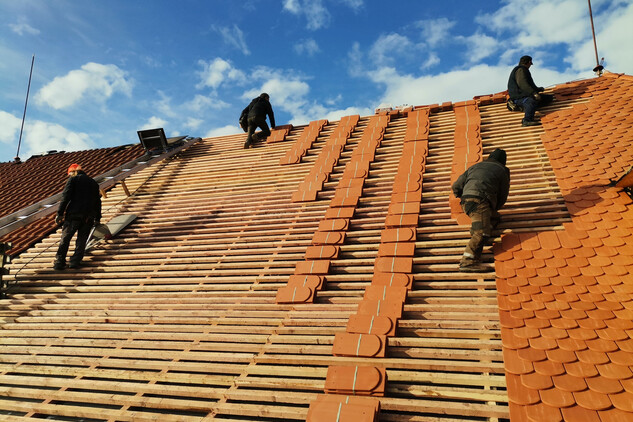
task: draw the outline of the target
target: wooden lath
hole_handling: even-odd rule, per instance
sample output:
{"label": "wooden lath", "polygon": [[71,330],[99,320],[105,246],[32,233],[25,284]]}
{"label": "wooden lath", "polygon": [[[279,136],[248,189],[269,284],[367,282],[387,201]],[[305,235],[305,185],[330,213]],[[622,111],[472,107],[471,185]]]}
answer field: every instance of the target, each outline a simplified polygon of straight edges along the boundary
{"label": "wooden lath", "polygon": [[[279,162],[306,128],[294,127],[284,141],[243,151],[244,135],[207,139],[190,148],[156,174],[149,168],[127,178],[127,188],[136,192],[132,200],[119,203],[127,195],[116,186],[104,201],[104,220],[119,213],[135,213],[140,217],[117,238],[90,251],[81,270],[58,272],[49,270],[60,234],[53,234],[12,262],[10,276],[20,281],[10,299],[1,301],[0,418],[20,420],[38,417],[107,420],[259,420],[264,421],[305,420],[310,402],[323,393],[328,366],[360,364],[361,359],[331,355],[335,335],[344,331],[350,315],[354,314],[371,280],[406,130],[406,115],[393,114],[378,148],[339,256],[332,261],[325,286],[312,304],[276,305],[275,292],[284,285],[305,252],[326,211],[347,164],[369,121],[362,117],[315,202],[291,202],[293,192],[309,172],[337,122],[326,124],[299,163],[280,166]],[[469,227],[453,221],[448,203],[455,120],[453,111],[431,113],[429,143],[413,268],[414,282],[395,336],[389,339],[387,358],[365,358],[361,363],[384,367],[389,380],[384,398],[380,398],[380,421],[433,420],[508,420],[494,277],[457,273],[458,260],[469,237]],[[521,129],[516,115],[495,104],[480,107],[484,156],[496,147],[506,148],[512,175],[512,189],[500,231],[527,231],[537,227],[555,229],[569,218],[538,137],[540,129]],[[492,262],[492,254],[486,249],[484,258]]]}

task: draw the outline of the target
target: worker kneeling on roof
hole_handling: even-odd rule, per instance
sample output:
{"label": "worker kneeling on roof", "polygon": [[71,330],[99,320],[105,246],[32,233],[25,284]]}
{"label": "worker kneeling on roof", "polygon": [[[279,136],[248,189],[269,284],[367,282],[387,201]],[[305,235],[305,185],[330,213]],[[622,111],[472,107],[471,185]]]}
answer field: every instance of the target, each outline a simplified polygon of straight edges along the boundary
{"label": "worker kneeling on roof", "polygon": [[492,236],[492,230],[499,222],[498,210],[505,204],[509,193],[510,179],[510,173],[506,165],[506,152],[501,149],[496,149],[489,155],[488,159],[470,167],[451,185],[454,196],[461,199],[461,207],[471,220],[471,238],[463,254],[460,264],[460,272],[482,272],[491,271],[492,268],[481,265],[481,256],[484,244]]}
{"label": "worker kneeling on roof", "polygon": [[[266,117],[267,115],[270,121],[271,128],[275,129],[275,121],[273,109],[269,101],[269,96],[267,93],[263,93],[258,97],[254,98],[251,102],[242,112],[240,118],[240,124],[242,127],[246,126],[247,138],[244,147],[246,149],[252,146],[253,143],[260,140],[265,140],[271,133],[271,132],[266,122]],[[253,134],[258,127],[262,130],[259,134]],[[243,124],[245,120],[247,124]]]}
{"label": "worker kneeling on roof", "polygon": [[83,258],[87,241],[92,227],[100,224],[101,214],[101,203],[99,187],[98,183],[87,175],[78,164],[71,164],[68,170],[69,177],[63,191],[55,222],[59,225],[63,224],[61,238],[54,264],[54,270],[63,270],[66,266],[66,257],[71,239],[77,233],[74,253],[70,259],[69,268],[78,268]]}
{"label": "worker kneeling on roof", "polygon": [[524,117],[522,120],[522,126],[530,126],[539,125],[540,121],[536,119],[535,112],[538,107],[544,106],[552,102],[554,98],[554,95],[543,94],[544,87],[537,87],[533,80],[529,69],[533,64],[531,56],[522,56],[518,65],[513,68],[508,81],[508,91],[509,99],[507,102],[508,109],[512,111],[524,111]]}

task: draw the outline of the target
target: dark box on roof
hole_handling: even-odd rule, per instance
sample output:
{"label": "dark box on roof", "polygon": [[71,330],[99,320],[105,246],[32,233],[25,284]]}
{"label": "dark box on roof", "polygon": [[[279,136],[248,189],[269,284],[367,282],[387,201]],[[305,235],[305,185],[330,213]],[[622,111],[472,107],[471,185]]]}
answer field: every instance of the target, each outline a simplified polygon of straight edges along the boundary
{"label": "dark box on roof", "polygon": [[158,149],[166,150],[168,146],[167,140],[163,128],[158,128],[154,129],[150,129],[137,131],[138,136],[141,143],[146,151],[150,151]]}

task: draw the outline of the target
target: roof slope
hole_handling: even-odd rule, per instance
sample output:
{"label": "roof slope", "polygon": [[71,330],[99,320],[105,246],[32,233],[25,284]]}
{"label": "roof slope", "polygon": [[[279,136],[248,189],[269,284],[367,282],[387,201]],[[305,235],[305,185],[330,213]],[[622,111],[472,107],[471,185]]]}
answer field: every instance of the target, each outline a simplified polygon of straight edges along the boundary
{"label": "roof slope", "polygon": [[[19,163],[11,162],[0,163],[0,192],[2,192],[2,201],[0,201],[0,217],[3,217],[58,193],[62,191],[67,179],[66,170],[71,163],[80,163],[89,175],[94,177],[143,155],[145,151],[140,144],[71,152],[64,152],[31,157],[27,160]],[[1,242],[11,242],[13,246],[9,253],[14,256],[19,254],[44,236],[55,229],[54,214],[39,220],[0,238]]]}
{"label": "roof slope", "polygon": [[[474,101],[342,119],[276,131],[268,144],[243,151],[244,134],[203,140],[160,166],[151,166],[125,180],[132,197],[116,186],[104,201],[104,218],[134,212],[139,218],[115,239],[90,251],[79,271],[50,272],[58,232],[26,251],[11,264],[11,276],[19,281],[10,298],[1,301],[0,412],[5,419],[110,420],[374,420],[377,411],[381,421],[448,420],[615,420],[631,413],[631,345],[631,199],[606,183],[630,164],[630,110],[625,99],[633,95],[630,76],[607,75],[554,88],[558,100],[545,110],[543,127],[520,128],[520,115],[506,111],[503,94],[479,97]],[[483,258],[496,268],[496,274],[463,274],[456,267],[469,236],[469,223],[449,195],[451,182],[469,165],[499,147],[507,150],[512,177],[511,190],[494,250],[487,248]],[[608,149],[598,151],[610,159],[595,161],[595,140],[610,131]],[[606,125],[604,115],[619,123]]]}

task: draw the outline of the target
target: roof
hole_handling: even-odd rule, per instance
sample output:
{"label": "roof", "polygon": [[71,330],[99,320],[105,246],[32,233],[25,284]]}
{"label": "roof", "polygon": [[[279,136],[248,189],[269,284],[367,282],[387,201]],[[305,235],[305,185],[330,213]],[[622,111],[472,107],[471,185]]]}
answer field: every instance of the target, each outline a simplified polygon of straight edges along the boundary
{"label": "roof", "polygon": [[[152,166],[125,179],[130,197],[117,185],[104,200],[104,219],[132,212],[139,217],[117,237],[90,250],[80,270],[50,271],[58,231],[24,252],[12,263],[9,278],[19,281],[8,298],[1,301],[0,412],[8,421],[33,417],[63,420],[219,420],[406,421],[410,420],[617,421],[630,419],[633,412],[633,278],[633,203],[623,190],[609,185],[631,167],[633,77],[608,73],[601,77],[555,86],[556,101],[543,110],[543,126],[521,128],[521,114],[506,110],[504,93],[480,96],[470,101],[394,110],[276,130],[266,143],[244,151],[244,134],[204,139],[160,166]],[[469,222],[450,193],[451,180],[496,148],[505,148],[512,177],[510,193],[493,246],[484,248],[484,259],[496,272],[467,275],[456,270],[469,236]]]}
{"label": "roof", "polygon": [[[23,162],[6,162],[0,163],[0,192],[2,192],[2,201],[0,201],[0,217],[6,216],[21,209],[61,192],[67,180],[66,170],[71,163],[80,163],[87,173],[94,177],[143,155],[145,151],[140,143],[131,145],[71,152],[58,152],[34,156]],[[54,215],[50,215],[0,238],[1,242],[10,242],[13,246],[9,253],[13,256],[17,255],[55,229]]]}

